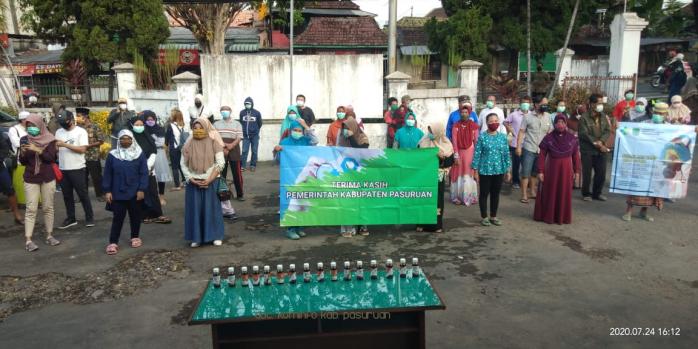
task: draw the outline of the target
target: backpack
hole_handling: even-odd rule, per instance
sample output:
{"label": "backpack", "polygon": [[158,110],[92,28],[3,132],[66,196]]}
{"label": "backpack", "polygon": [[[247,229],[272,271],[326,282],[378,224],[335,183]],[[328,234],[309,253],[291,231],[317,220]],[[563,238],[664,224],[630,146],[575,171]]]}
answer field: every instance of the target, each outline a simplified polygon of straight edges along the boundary
{"label": "backpack", "polygon": [[4,162],[6,168],[11,171],[15,166],[16,154],[13,152],[11,142],[9,136],[8,131],[0,131],[0,161]]}
{"label": "backpack", "polygon": [[178,145],[177,149],[181,149],[183,147],[187,140],[189,136],[189,133],[187,132],[182,128],[181,129],[177,126],[180,132],[179,140],[178,141]]}

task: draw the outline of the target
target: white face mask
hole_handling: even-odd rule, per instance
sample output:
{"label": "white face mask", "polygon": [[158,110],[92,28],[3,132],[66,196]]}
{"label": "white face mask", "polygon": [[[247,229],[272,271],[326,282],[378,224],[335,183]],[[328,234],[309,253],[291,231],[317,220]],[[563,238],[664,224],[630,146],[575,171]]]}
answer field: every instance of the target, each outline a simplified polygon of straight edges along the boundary
{"label": "white face mask", "polygon": [[600,113],[603,112],[604,108],[605,107],[601,104],[597,104],[595,110]]}
{"label": "white face mask", "polygon": [[119,108],[122,110],[126,110],[127,108],[127,104],[125,103],[121,103],[120,105],[119,103]]}
{"label": "white face mask", "polygon": [[304,106],[304,101],[302,100],[298,100],[296,101],[297,105],[297,106],[302,107]]}

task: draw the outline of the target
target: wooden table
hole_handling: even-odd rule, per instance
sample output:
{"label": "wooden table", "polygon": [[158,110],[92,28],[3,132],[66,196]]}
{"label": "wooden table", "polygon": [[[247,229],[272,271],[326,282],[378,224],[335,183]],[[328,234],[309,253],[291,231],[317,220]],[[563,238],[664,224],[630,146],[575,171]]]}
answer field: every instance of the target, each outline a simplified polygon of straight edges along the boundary
{"label": "wooden table", "polygon": [[212,281],[208,283],[190,320],[189,325],[211,324],[213,348],[325,348],[336,349],[401,348],[425,348],[425,310],[445,309],[445,305],[425,276],[401,278],[395,269],[393,278],[386,278],[385,271],[380,271],[377,279],[371,280],[367,271],[363,280],[344,281],[340,272],[339,281],[330,281],[328,272],[323,282],[317,282],[314,274],[310,283],[303,283],[301,272],[297,283],[276,284],[276,278],[272,277],[272,285],[241,287],[241,280],[237,280],[236,287],[230,287],[224,279],[220,288],[213,287]]}

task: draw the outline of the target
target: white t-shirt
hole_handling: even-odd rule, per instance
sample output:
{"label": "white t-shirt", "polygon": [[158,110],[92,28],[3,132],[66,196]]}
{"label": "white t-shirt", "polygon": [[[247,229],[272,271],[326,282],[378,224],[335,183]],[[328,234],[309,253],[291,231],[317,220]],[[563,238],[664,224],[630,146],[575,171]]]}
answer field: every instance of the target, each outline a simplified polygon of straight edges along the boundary
{"label": "white t-shirt", "polygon": [[[61,170],[78,170],[86,167],[85,154],[81,154],[73,151],[65,147],[60,147],[58,156],[59,158],[59,166]],[[75,146],[87,146],[89,143],[87,131],[79,126],[77,126],[69,131],[63,128],[57,129],[55,136],[56,139]]]}
{"label": "white t-shirt", "polygon": [[8,135],[11,142],[12,149],[15,154],[18,154],[18,150],[20,146],[20,139],[25,136],[27,136],[27,133],[25,129],[21,124],[17,124],[8,130]]}

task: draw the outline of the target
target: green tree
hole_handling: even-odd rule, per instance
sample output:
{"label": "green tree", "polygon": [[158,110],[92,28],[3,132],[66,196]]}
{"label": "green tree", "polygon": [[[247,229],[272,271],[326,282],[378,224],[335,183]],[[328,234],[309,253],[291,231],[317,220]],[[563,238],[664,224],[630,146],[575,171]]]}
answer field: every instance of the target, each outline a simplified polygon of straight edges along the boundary
{"label": "green tree", "polygon": [[462,60],[467,59],[482,61],[488,57],[487,42],[487,34],[492,28],[493,21],[491,17],[485,14],[477,7],[473,7],[468,9],[462,9],[457,11],[445,21],[438,21],[434,18],[428,21],[425,27],[426,32],[429,39],[429,47],[431,51],[439,52],[443,62],[447,62],[451,67],[457,66]]}
{"label": "green tree", "polygon": [[200,50],[204,53],[220,54],[224,54],[225,44],[225,34],[235,18],[242,10],[248,8],[249,4],[244,2],[232,1],[227,2],[222,1],[218,3],[202,4],[175,4],[166,6],[166,10],[170,17],[182,26],[191,30],[196,40],[198,41]]}
{"label": "green tree", "polygon": [[58,43],[65,44],[66,48],[62,58],[66,61],[78,59],[86,63],[90,71],[95,71],[100,63],[129,62],[133,60],[132,52],[137,52],[150,60],[157,57],[159,44],[163,43],[169,36],[168,22],[164,14],[161,0],[86,0],[82,1],[62,0],[20,0],[21,7],[27,9],[22,18],[22,23],[35,32],[39,38],[49,43]]}

